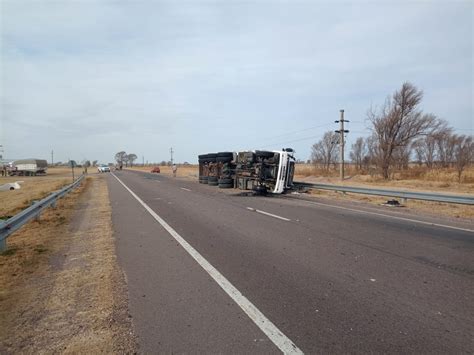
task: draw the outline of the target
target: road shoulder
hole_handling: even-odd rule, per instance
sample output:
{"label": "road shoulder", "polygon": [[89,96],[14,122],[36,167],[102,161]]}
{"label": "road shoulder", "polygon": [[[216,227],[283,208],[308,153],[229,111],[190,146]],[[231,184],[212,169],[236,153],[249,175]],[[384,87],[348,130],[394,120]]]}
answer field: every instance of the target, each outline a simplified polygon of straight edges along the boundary
{"label": "road shoulder", "polygon": [[102,177],[89,177],[85,185],[61,201],[56,209],[50,209],[43,214],[39,222],[33,222],[11,238],[10,248],[13,252],[0,256],[1,283],[3,287],[0,296],[0,353],[43,352],[50,353],[63,352],[90,353],[109,352],[131,353],[136,351],[128,311],[126,284],[116,261],[114,240],[112,234],[111,215],[107,185]]}

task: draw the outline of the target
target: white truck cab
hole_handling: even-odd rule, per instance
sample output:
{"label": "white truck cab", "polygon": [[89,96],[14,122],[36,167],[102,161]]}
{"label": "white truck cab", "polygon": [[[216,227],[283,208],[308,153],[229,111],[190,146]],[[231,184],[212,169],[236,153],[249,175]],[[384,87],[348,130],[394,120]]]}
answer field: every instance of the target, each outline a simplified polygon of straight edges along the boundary
{"label": "white truck cab", "polygon": [[288,148],[281,151],[272,151],[279,156],[278,163],[277,171],[278,171],[275,184],[273,189],[271,192],[276,194],[280,194],[293,186],[293,180],[295,165],[295,160],[292,149]]}

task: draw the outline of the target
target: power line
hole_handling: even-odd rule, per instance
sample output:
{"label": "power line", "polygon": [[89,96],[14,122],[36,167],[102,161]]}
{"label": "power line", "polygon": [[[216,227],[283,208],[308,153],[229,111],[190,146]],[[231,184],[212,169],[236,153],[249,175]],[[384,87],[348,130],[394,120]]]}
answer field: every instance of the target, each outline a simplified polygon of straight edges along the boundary
{"label": "power line", "polygon": [[266,140],[268,139],[272,139],[287,136],[293,134],[304,132],[311,129],[319,128],[331,125],[329,124],[324,124],[320,125],[309,127],[295,131],[286,132],[286,133],[274,136],[270,136],[265,138]]}
{"label": "power line", "polygon": [[263,146],[260,147],[262,148],[269,147],[271,146],[284,144],[288,143],[292,143],[306,140],[313,139],[320,137],[320,135],[315,135],[317,136],[312,136],[299,139],[291,140],[287,141],[283,141],[277,142]]}

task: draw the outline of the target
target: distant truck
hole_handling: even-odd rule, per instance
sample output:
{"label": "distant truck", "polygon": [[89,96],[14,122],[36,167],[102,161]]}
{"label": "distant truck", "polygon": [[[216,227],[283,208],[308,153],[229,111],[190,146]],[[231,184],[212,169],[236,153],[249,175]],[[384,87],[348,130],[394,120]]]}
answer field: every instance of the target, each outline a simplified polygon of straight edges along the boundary
{"label": "distant truck", "polygon": [[8,174],[12,176],[14,175],[21,176],[35,176],[39,174],[46,174],[48,166],[47,160],[35,159],[24,159],[22,160],[17,160],[12,162],[11,166],[8,170]]}
{"label": "distant truck", "polygon": [[293,179],[295,167],[294,151],[290,147],[279,151],[260,151],[224,152],[199,155],[199,182],[224,188],[238,188],[242,190],[253,190],[259,193],[264,194],[268,192],[276,194],[280,194],[293,187]]}

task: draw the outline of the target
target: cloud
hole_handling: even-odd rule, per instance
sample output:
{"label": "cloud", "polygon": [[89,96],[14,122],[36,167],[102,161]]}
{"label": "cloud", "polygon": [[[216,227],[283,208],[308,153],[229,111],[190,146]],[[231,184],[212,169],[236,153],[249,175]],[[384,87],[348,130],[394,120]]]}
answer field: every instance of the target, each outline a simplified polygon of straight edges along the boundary
{"label": "cloud", "polygon": [[468,2],[383,2],[335,2],[247,2],[219,3],[197,2],[176,3],[151,1],[136,2],[114,1],[47,1],[2,1],[2,78],[0,144],[5,145],[6,156],[19,157],[38,155],[45,158],[53,148],[61,160],[71,157],[111,161],[116,151],[127,150],[154,162],[167,159],[169,147],[174,146],[177,160],[195,161],[197,154],[208,151],[258,148],[264,146],[275,149],[292,140],[300,158],[308,159],[310,147],[331,125],[341,108],[345,108],[350,128],[349,140],[367,131],[363,122],[369,105],[380,103],[407,79],[425,91],[424,110],[439,114],[457,128],[472,129],[473,110],[472,105],[472,4]]}

